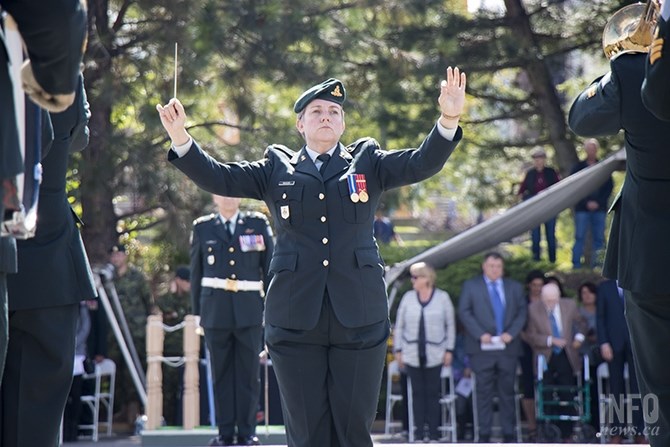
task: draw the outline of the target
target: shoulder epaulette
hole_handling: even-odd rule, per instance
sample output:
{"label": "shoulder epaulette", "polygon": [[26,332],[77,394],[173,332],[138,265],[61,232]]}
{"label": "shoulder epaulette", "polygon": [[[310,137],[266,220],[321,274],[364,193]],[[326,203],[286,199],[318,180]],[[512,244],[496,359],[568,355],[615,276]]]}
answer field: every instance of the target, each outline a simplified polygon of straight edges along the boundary
{"label": "shoulder epaulette", "polygon": [[295,151],[283,145],[279,144],[272,144],[267,147],[264,155],[267,157],[269,152],[271,151],[275,151],[285,155],[290,158],[294,157],[295,153]]}
{"label": "shoulder epaulette", "polygon": [[373,138],[369,137],[363,137],[348,145],[346,149],[350,154],[354,155],[363,149],[369,146],[373,149],[378,149],[382,146]]}
{"label": "shoulder epaulette", "polygon": [[249,211],[245,213],[247,218],[263,220],[261,221],[268,222],[268,219],[266,215],[260,212],[256,211]]}
{"label": "shoulder epaulette", "polygon": [[198,218],[193,221],[193,225],[195,225],[212,220],[212,219],[216,218],[216,214],[214,213],[208,215],[202,216]]}

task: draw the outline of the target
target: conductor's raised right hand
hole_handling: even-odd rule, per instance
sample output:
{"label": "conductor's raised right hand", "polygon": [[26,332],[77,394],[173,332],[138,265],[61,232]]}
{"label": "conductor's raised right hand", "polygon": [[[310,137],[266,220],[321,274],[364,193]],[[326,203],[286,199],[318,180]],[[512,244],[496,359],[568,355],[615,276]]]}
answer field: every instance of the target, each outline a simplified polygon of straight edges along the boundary
{"label": "conductor's raised right hand", "polygon": [[157,103],[156,107],[162,124],[170,137],[174,146],[178,146],[186,144],[189,141],[190,137],[185,128],[186,116],[184,108],[181,102],[177,98],[172,98],[167,105],[163,106]]}

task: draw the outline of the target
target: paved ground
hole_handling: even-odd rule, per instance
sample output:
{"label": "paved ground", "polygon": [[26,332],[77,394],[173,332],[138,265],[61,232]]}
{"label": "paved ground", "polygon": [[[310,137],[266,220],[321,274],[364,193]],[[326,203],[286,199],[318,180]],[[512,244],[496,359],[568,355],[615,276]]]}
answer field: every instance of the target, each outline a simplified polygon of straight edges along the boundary
{"label": "paved ground", "polygon": [[[142,445],[140,438],[135,436],[127,436],[125,437],[101,438],[97,443],[87,440],[81,440],[75,443],[65,443],[64,446],[71,447],[134,447]],[[404,447],[413,446],[417,444],[397,443],[393,442],[380,436],[375,436],[375,445],[387,445],[392,444],[397,447]],[[506,444],[510,447],[536,447],[540,445],[547,447],[565,446],[565,444]],[[438,446],[471,445],[460,443],[458,444],[428,444]],[[574,447],[586,447],[591,446],[594,444],[570,444]],[[490,446],[503,447],[506,445],[500,444],[487,444]],[[262,443],[264,437],[260,436]],[[203,447],[201,446],[188,446],[191,447]]]}

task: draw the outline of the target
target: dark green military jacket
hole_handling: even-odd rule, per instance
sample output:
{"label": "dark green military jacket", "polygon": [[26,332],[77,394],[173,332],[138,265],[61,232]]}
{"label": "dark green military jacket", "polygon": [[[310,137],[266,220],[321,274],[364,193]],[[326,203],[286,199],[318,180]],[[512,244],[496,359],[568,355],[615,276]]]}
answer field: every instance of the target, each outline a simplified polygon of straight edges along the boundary
{"label": "dark green military jacket", "polygon": [[[267,323],[284,328],[302,330],[314,328],[319,318],[326,288],[336,317],[346,327],[361,327],[388,319],[388,306],[383,264],[373,234],[374,213],[383,191],[421,181],[439,172],[463,134],[459,127],[453,141],[445,140],[434,127],[419,148],[396,151],[384,151],[374,139],[361,139],[348,148],[339,144],[322,177],[304,149],[293,154],[289,149],[269,146],[264,159],[252,162],[220,163],[208,155],[194,142],[188,152],[180,159],[173,150],[169,154],[170,161],[205,190],[218,195],[242,197],[264,200],[271,212],[277,235],[275,249],[269,270],[273,275],[267,295],[265,319]],[[366,187],[367,201],[352,199],[347,175],[358,175],[359,184]]]}
{"label": "dark green military jacket", "polygon": [[640,92],[645,73],[645,54],[623,54],[611,61],[611,72],[596,80],[574,101],[569,114],[569,126],[579,136],[592,137],[617,134],[623,128],[626,153],[626,175],[623,187],[613,205],[614,217],[609,237],[604,272],[605,277],[618,280],[622,288],[638,293],[670,294],[670,284],[667,280],[665,261],[670,250],[670,168],[670,123],[657,119],[643,105]]}
{"label": "dark green military jacket", "polygon": [[670,122],[670,24],[659,15],[658,24],[655,37],[647,59],[645,80],[642,86],[642,100],[648,110],[658,118]]}

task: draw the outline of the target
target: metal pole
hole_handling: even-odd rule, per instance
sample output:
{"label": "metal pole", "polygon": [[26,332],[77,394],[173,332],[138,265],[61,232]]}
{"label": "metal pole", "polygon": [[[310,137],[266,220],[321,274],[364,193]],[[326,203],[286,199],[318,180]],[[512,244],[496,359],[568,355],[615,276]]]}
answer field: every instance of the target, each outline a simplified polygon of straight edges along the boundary
{"label": "metal pole", "polygon": [[94,275],[97,290],[101,303],[102,303],[113,331],[116,339],[119,344],[122,354],[129,368],[132,379],[142,403],[146,408],[147,398],[147,394],[139,374],[133,362],[129,351],[122,334],[117,320],[110,303],[109,298],[103,285],[99,274]]}
{"label": "metal pole", "polygon": [[138,373],[143,387],[146,388],[146,376],[141,364],[133,339],[128,326],[127,321],[114,284],[112,280],[104,282],[103,286],[109,289],[115,311],[115,315],[120,323],[120,328],[122,329],[124,338],[132,359],[132,361]]}

